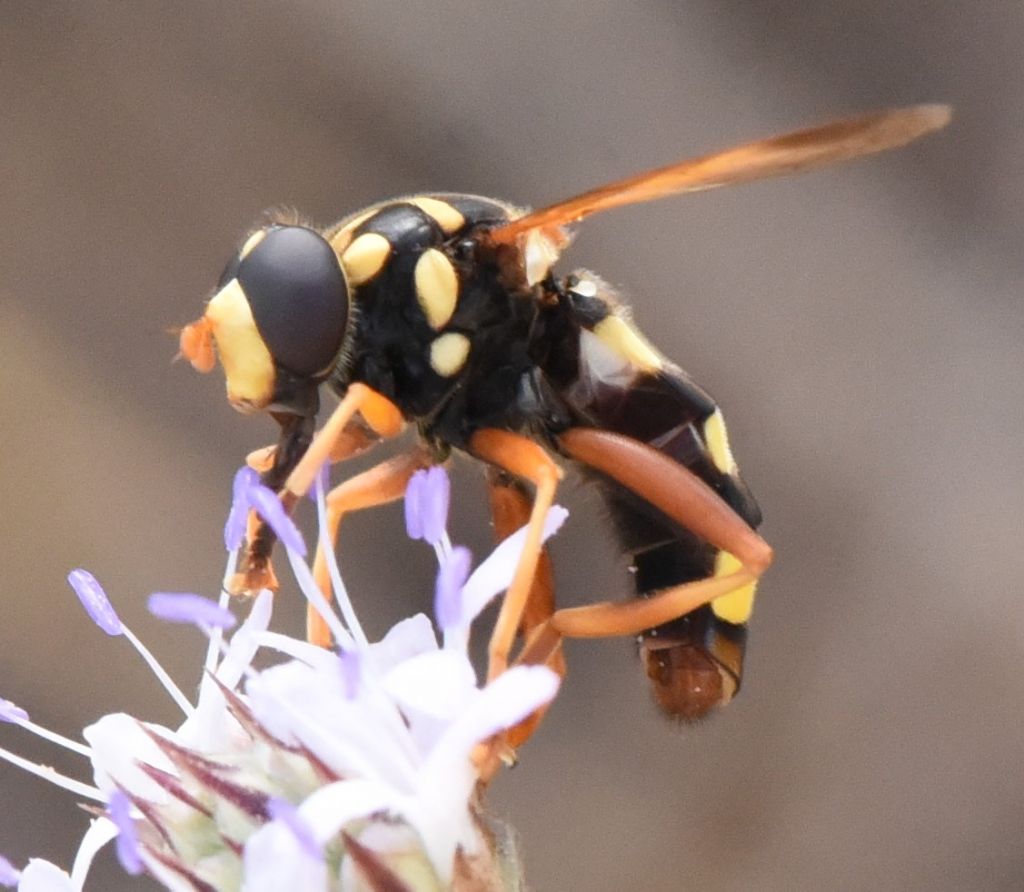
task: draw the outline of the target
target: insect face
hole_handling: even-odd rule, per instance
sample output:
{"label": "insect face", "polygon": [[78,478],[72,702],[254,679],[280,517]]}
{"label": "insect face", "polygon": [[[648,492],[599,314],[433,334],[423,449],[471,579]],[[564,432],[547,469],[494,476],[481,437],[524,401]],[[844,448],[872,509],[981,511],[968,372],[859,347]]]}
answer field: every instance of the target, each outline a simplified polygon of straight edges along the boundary
{"label": "insect face", "polygon": [[318,233],[305,227],[274,225],[255,231],[223,271],[216,293],[209,302],[203,317],[182,331],[182,353],[203,371],[212,367],[212,346],[214,342],[226,375],[228,397],[233,406],[243,412],[265,409],[303,414],[311,401],[315,401],[316,386],[332,371],[342,351],[349,322],[349,290],[344,271],[331,245]]}

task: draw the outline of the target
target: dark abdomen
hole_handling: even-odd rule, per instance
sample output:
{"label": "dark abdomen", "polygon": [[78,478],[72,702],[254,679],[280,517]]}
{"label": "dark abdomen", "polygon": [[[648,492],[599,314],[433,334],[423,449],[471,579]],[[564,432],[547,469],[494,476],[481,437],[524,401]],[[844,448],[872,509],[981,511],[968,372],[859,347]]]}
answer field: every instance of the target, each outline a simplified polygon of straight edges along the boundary
{"label": "dark abdomen", "polygon": [[[758,506],[732,466],[720,414],[711,398],[676,369],[667,368],[659,372],[637,374],[626,387],[590,382],[585,406],[576,401],[584,422],[646,443],[700,476],[753,528],[761,522]],[[746,635],[746,618],[743,608],[730,607],[731,622],[721,617],[722,605],[718,601],[642,634],[641,653],[659,705],[671,716],[693,721],[729,701],[740,687]],[[727,557],[618,483],[603,475],[596,474],[619,540],[631,558],[637,595],[642,596],[729,570]]]}

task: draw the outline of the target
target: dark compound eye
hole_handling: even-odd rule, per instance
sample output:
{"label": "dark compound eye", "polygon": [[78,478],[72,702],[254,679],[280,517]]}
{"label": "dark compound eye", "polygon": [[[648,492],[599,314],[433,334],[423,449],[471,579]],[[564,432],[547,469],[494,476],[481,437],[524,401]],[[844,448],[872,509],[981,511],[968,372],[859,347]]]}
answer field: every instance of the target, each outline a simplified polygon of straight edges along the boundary
{"label": "dark compound eye", "polygon": [[242,258],[236,254],[228,263],[225,267],[219,279],[215,291],[219,291],[233,279],[236,278],[239,266]]}
{"label": "dark compound eye", "polygon": [[333,249],[323,237],[309,229],[297,226],[270,227],[264,236],[238,264],[234,273],[248,300],[258,331],[277,364],[301,377],[314,377],[332,364],[341,348],[348,317],[348,288],[341,266]]}

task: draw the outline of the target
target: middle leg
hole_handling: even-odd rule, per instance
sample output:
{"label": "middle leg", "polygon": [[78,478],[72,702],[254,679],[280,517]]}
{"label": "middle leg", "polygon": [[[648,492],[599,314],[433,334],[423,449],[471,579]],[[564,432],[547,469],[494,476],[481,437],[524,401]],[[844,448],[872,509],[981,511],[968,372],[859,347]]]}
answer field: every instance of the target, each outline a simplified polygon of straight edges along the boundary
{"label": "middle leg", "polygon": [[512,582],[504,598],[490,642],[488,678],[493,679],[504,672],[508,666],[509,655],[528,604],[542,550],[543,525],[555,494],[562,472],[543,448],[524,436],[497,429],[482,429],[472,436],[469,445],[472,454],[494,466],[535,485],[535,496],[529,517],[526,541]]}
{"label": "middle leg", "polygon": [[[328,602],[333,597],[326,550],[335,548],[341,520],[345,514],[389,503],[400,499],[405,493],[409,480],[416,471],[431,465],[430,456],[424,448],[418,447],[411,452],[391,458],[341,483],[326,495],[326,529],[321,532],[314,563],[314,579]],[[325,647],[331,646],[331,635],[321,615],[310,604],[307,614],[307,637],[310,642]]]}

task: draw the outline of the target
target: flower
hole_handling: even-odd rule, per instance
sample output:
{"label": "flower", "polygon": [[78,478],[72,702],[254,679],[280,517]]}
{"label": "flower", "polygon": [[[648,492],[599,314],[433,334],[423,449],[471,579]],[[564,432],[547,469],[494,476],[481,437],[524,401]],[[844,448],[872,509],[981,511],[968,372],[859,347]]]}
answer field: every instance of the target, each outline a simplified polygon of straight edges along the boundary
{"label": "flower", "polygon": [[[150,597],[150,611],[168,621],[195,625],[211,640],[197,701],[191,702],[120,619],[98,581],[85,570],[73,570],[68,580],[93,620],[110,636],[128,638],[184,713],[182,723],[172,730],[121,713],[104,716],[83,731],[87,746],[37,726],[19,706],[0,699],[0,721],[16,724],[91,761],[91,785],[0,750],[0,756],[100,806],[69,873],[35,858],[20,872],[0,857],[0,884],[31,892],[81,891],[95,852],[114,839],[120,864],[130,873],[147,872],[171,890],[244,890],[384,888],[403,889],[502,888],[497,878],[508,870],[509,849],[483,816],[476,792],[479,778],[474,755],[485,742],[549,704],[558,689],[558,676],[543,666],[517,666],[483,686],[467,654],[471,625],[485,605],[510,584],[526,536],[523,529],[508,539],[472,572],[469,551],[451,544],[447,531],[448,480],[440,468],[414,475],[405,503],[410,533],[434,546],[439,561],[434,615],[443,638],[423,613],[398,622],[379,642],[367,643],[329,549],[330,570],[345,622],[327,606],[305,561],[305,543],[275,496],[244,469],[237,476],[224,540],[230,551],[238,548],[247,511],[255,508],[279,533],[300,590],[323,615],[340,647],[330,652],[270,629],[273,597],[263,590],[229,640],[223,636],[236,622],[223,592],[218,603],[194,594],[158,593]],[[553,535],[567,514],[557,505],[549,514],[545,535]],[[280,661],[261,671],[252,665],[258,652],[276,652]],[[324,517],[322,476],[315,485],[319,517]]]}

